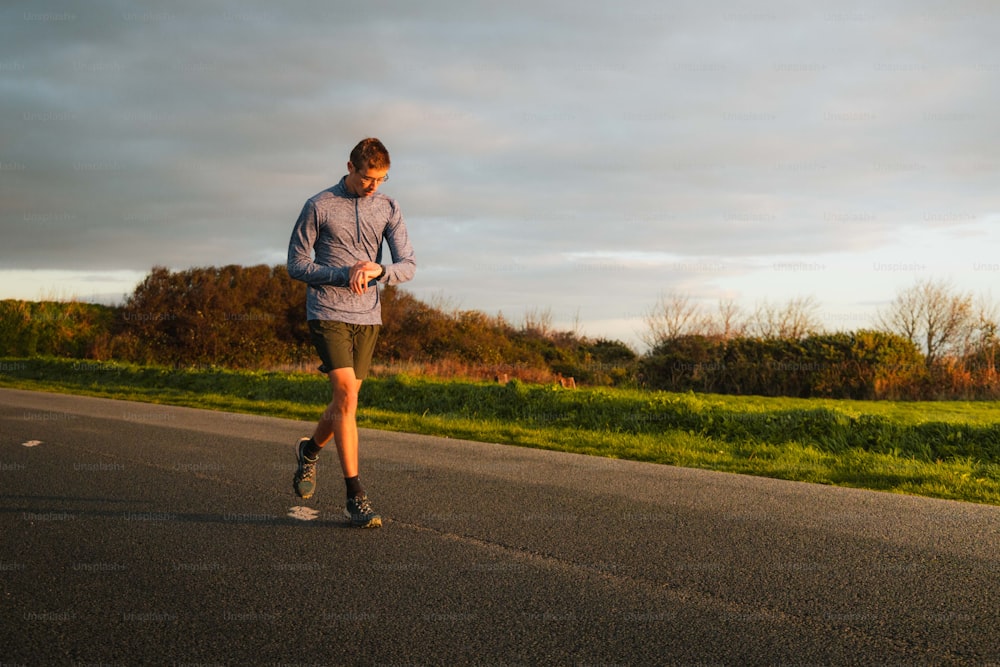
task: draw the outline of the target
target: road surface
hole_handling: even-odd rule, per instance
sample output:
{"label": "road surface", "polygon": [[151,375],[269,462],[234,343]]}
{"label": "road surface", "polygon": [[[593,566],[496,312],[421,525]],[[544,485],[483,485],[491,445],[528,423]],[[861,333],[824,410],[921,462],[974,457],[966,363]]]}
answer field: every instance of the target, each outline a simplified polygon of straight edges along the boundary
{"label": "road surface", "polygon": [[362,477],[386,524],[379,530],[351,529],[342,514],[344,488],[333,451],[323,452],[316,495],[307,502],[292,495],[293,445],[312,425],[295,421],[35,392],[0,390],[0,481],[2,509],[0,665],[470,665],[867,664],[987,665],[1000,663],[1000,508],[406,434],[362,431]]}

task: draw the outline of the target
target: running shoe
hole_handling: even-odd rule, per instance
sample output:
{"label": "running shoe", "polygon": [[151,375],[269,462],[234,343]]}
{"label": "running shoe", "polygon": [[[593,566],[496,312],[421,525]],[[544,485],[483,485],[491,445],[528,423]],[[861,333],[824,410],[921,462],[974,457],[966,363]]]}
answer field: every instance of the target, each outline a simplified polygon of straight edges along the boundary
{"label": "running shoe", "polygon": [[362,528],[376,528],[382,525],[381,517],[374,511],[366,494],[360,494],[352,498],[347,499],[345,513],[351,521],[352,526]]}
{"label": "running shoe", "polygon": [[301,438],[296,447],[296,452],[298,467],[293,478],[293,484],[296,494],[304,499],[310,498],[314,494],[316,483],[316,464],[319,458],[309,459],[304,456],[304,449],[310,438]]}

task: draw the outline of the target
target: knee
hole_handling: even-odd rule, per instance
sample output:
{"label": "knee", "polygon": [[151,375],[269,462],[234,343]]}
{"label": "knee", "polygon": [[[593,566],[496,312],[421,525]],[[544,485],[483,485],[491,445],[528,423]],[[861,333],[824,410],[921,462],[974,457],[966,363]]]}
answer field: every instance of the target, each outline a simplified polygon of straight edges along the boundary
{"label": "knee", "polygon": [[355,411],[358,403],[358,395],[360,388],[360,383],[356,378],[352,368],[332,370],[329,375],[332,391],[331,409],[343,413],[351,413]]}
{"label": "knee", "polygon": [[358,399],[358,392],[356,388],[344,385],[338,385],[333,387],[333,398],[331,407],[341,412],[352,412],[357,409]]}

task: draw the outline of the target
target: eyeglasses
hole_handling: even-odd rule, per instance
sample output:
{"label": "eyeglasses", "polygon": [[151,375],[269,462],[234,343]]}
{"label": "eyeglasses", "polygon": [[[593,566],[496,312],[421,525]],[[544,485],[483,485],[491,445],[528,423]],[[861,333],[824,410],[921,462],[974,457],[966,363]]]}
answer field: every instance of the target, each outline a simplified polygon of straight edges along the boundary
{"label": "eyeglasses", "polygon": [[[378,178],[368,177],[361,175],[362,168],[351,162],[349,166],[352,166],[354,172],[361,181],[364,187],[368,187],[375,184],[377,186],[385,182],[390,178],[387,172],[384,177]],[[368,170],[366,167],[364,171]]]}
{"label": "eyeglasses", "polygon": [[378,178],[371,178],[358,175],[361,181],[364,186],[375,185],[379,185],[389,180],[389,176],[387,173],[384,177]]}

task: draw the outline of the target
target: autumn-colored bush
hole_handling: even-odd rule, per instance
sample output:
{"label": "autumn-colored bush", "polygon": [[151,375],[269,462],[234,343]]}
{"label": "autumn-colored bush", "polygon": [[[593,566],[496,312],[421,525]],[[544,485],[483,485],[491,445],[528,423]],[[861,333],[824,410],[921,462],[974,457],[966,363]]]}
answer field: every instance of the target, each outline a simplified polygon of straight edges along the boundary
{"label": "autumn-colored bush", "polygon": [[29,356],[54,356],[76,358],[92,357],[101,353],[108,343],[111,328],[118,314],[117,308],[78,302],[32,302],[3,299],[0,303],[0,355],[14,357]]}
{"label": "autumn-colored bush", "polygon": [[290,278],[283,267],[262,266],[251,267],[229,266],[218,268],[197,268],[175,273],[158,266],[136,288],[123,307],[113,333],[115,356],[136,362],[181,365],[213,365],[250,368],[269,367],[301,359],[308,351],[308,333],[304,319],[305,305],[305,285]]}

